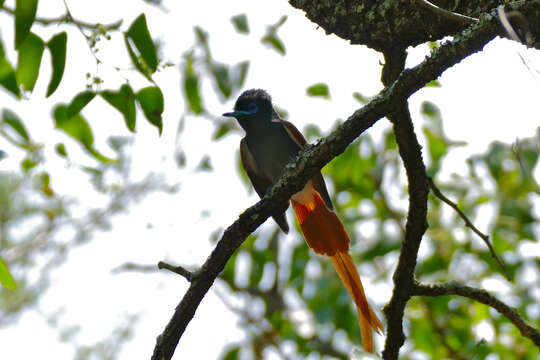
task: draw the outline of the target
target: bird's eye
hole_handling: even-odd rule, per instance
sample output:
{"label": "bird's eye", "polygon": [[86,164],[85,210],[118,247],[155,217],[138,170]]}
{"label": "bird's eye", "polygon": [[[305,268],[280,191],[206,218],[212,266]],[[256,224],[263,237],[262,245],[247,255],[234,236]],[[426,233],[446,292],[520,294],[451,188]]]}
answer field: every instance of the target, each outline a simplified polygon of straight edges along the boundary
{"label": "bird's eye", "polygon": [[258,106],[254,103],[253,102],[248,105],[248,112],[252,113],[252,114],[257,112],[258,110]]}

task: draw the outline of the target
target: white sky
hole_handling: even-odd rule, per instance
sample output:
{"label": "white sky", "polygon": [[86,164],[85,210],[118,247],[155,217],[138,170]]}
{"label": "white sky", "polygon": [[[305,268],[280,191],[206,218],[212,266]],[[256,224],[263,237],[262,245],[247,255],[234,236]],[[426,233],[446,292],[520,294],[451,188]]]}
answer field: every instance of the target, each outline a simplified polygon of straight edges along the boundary
{"label": "white sky", "polygon": [[[206,119],[188,118],[181,143],[188,156],[188,168],[178,171],[172,159],[177,124],[184,108],[178,68],[169,68],[154,76],[165,95],[164,129],[162,137],[139,116],[135,141],[133,172],[136,178],[142,178],[151,171],[163,171],[171,183],[180,182],[181,190],[175,195],[155,194],[131,208],[130,214],[115,216],[112,231],[98,234],[90,244],[73,250],[66,265],[53,273],[53,283],[38,306],[45,314],[66,307],[61,320],[66,325],[80,325],[82,330],[77,338],[80,344],[90,344],[103,338],[126,313],[141,313],[134,339],[122,350],[121,359],[149,358],[155,343],[187,287],[186,280],[162,273],[154,274],[129,273],[111,276],[110,270],[126,262],[154,264],[165,258],[177,264],[202,265],[212,248],[208,241],[209,233],[220,226],[226,227],[246,208],[256,202],[256,194],[247,192],[236,171],[236,151],[241,134],[233,134],[216,143],[210,140],[215,126]],[[105,23],[124,18],[124,30],[144,9],[151,33],[163,43],[162,53],[164,60],[179,64],[182,54],[194,41],[193,26],[197,24],[209,32],[214,58],[228,64],[251,59],[246,88],[261,87],[271,92],[275,104],[289,111],[289,117],[301,130],[306,124],[315,123],[326,133],[336,119],[348,117],[359,105],[352,97],[353,90],[371,96],[383,88],[379,82],[382,56],[364,47],[352,46],[335,36],[328,36],[285,1],[165,1],[166,13],[136,1],[67,1],[73,15],[86,20]],[[440,106],[449,139],[467,141],[468,147],[454,150],[450,157],[453,172],[465,171],[465,160],[470,154],[484,151],[493,140],[508,142],[534,135],[540,122],[538,98],[540,83],[521,62],[518,51],[535,64],[540,64],[538,53],[506,40],[497,40],[488,45],[484,52],[471,57],[446,72],[440,80],[442,87],[422,90],[411,98],[411,111],[418,130],[422,124],[419,109],[422,101],[429,100]],[[71,195],[79,194],[86,178],[73,176],[53,152],[56,142],[65,142],[71,155],[83,161],[91,161],[63,134],[54,130],[50,109],[56,102],[67,102],[85,87],[87,71],[95,73],[96,65],[80,33],[73,27],[37,27],[33,29],[46,40],[60,30],[68,31],[68,58],[66,72],[59,89],[50,99],[43,100],[49,78],[49,54],[45,52],[37,85],[29,99],[18,102],[5,92],[0,92],[0,106],[14,109],[25,122],[34,138],[46,145],[45,154],[55,169],[52,186]],[[212,290],[205,298],[179,344],[175,358],[216,359],[224,345],[243,338],[233,317]],[[0,329],[0,359],[28,359],[44,357],[59,359],[73,358],[72,345],[62,344],[40,314],[28,310],[16,325]],[[120,34],[115,34],[111,42],[102,42],[98,55],[106,64],[99,67],[99,75],[107,81],[103,88],[116,88],[128,78],[134,89],[149,85],[142,77],[129,71],[118,73],[108,66],[128,67],[129,63]],[[105,139],[108,134],[127,134],[122,117],[97,97],[83,113],[94,131],[97,148],[106,152]],[[279,31],[287,50],[285,58],[258,43],[268,25],[275,23],[285,13],[289,19]],[[0,12],[0,36],[14,64],[12,18]],[[232,108],[234,99],[224,105],[215,98],[208,83],[203,83],[205,105],[216,117]],[[332,102],[305,97],[305,88],[317,82],[329,84]],[[231,16],[247,13],[251,32],[249,36],[237,35],[230,22]],[[40,1],[38,16],[56,16],[63,12],[62,0]],[[194,174],[192,170],[204,154],[211,155],[214,172]],[[407,64],[412,67],[424,58],[428,49],[422,46],[413,50]],[[20,157],[11,156],[0,162],[0,171],[18,168]],[[382,119],[371,131],[374,136],[390,125]],[[388,297],[384,292],[376,296],[377,306],[382,306]],[[200,213],[209,207],[212,215],[203,219]],[[82,197],[90,206],[95,200]],[[5,3],[13,8],[14,0]]]}

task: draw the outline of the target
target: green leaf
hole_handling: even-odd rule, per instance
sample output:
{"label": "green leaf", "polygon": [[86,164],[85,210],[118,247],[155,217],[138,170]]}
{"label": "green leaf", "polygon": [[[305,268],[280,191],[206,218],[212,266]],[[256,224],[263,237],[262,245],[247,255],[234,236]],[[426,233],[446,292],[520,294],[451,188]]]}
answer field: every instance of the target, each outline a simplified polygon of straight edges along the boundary
{"label": "green leaf", "polygon": [[232,69],[231,74],[231,78],[234,85],[239,89],[243,87],[247,76],[247,73],[249,69],[249,61],[242,61],[234,66]]}
{"label": "green leaf", "polygon": [[153,82],[151,75],[150,69],[146,66],[140,61],[138,56],[133,49],[133,44],[132,46],[131,41],[125,33],[124,38],[126,47],[128,51],[128,53],[132,62],[138,71],[150,81]]}
{"label": "green leaf", "polygon": [[0,284],[8,289],[13,290],[17,287],[16,283],[10,273],[9,270],[3,260],[0,257]]}
{"label": "green leaf", "polygon": [[433,177],[439,171],[441,164],[442,157],[446,155],[448,148],[447,143],[442,139],[429,130],[426,126],[423,130],[427,140],[428,149],[428,153],[431,161],[430,167],[428,169],[428,174]]}
{"label": "green leaf", "polygon": [[358,92],[353,92],[353,96],[356,100],[362,104],[366,104],[370,101],[370,97],[368,97]]}
{"label": "green leaf", "polygon": [[222,357],[223,360],[235,360],[239,359],[239,355],[241,348],[240,346],[236,346],[234,347],[227,350],[227,351]]}
{"label": "green leaf", "polygon": [[15,48],[19,50],[19,47],[25,40],[29,34],[31,26],[35,19],[37,8],[38,0],[16,0],[15,11]]}
{"label": "green leaf", "polygon": [[277,51],[282,55],[286,55],[286,50],[283,42],[274,34],[270,34],[265,36],[261,39],[261,42],[267,44],[273,48]]}
{"label": "green leaf", "polygon": [[30,137],[21,119],[14,113],[7,109],[2,110],[2,123],[8,125],[22,138],[24,143],[28,143],[30,141]]}
{"label": "green leaf", "polygon": [[206,51],[208,52],[208,38],[209,36],[207,32],[200,27],[199,26],[195,26],[194,29],[195,34],[197,43],[202,44]]}
{"label": "green leaf", "polygon": [[236,261],[238,257],[239,251],[233,253],[233,254],[227,262],[224,269],[219,276],[222,279],[228,283],[233,283],[235,278]]}
{"label": "green leaf", "polygon": [[68,116],[68,106],[59,103],[53,110],[53,115],[56,127],[60,129],[77,141],[96,159],[101,162],[110,162],[113,160],[104,156],[92,147],[94,140],[92,131],[89,125],[83,116],[78,113],[72,116]]}
{"label": "green leaf", "polygon": [[18,49],[18,62],[16,76],[19,84],[22,84],[25,90],[32,91],[39,74],[39,70],[44,49],[44,42],[40,37],[32,33],[30,33],[20,45]]}
{"label": "green leaf", "polygon": [[433,272],[444,270],[448,268],[448,264],[443,257],[441,257],[437,252],[427,259],[420,263],[417,270],[419,274],[425,275],[435,273]]}
{"label": "green leaf", "polygon": [[156,71],[158,64],[157,54],[156,49],[147,26],[145,14],[142,14],[136,18],[129,28],[126,34],[128,38],[132,40],[141,57],[152,73]]}
{"label": "green leaf", "polygon": [[15,72],[12,67],[10,63],[4,58],[0,58],[0,84],[7,90],[13,94],[18,98],[20,98],[20,91],[17,85],[17,82]]}
{"label": "green leaf", "polygon": [[87,149],[91,149],[94,141],[93,134],[86,120],[78,113],[72,116],[68,116],[68,107],[61,104],[55,107],[53,111],[53,115],[56,127],[62,130],[83,145]]}
{"label": "green leaf", "polygon": [[57,88],[62,78],[64,72],[65,66],[66,55],[67,41],[67,36],[66,32],[62,32],[55,35],[48,43],[48,47],[50,51],[51,55],[52,70],[52,74],[50,82],[48,86],[46,96],[49,97]]}
{"label": "green leaf", "polygon": [[237,129],[236,120],[229,118],[227,118],[227,119],[220,123],[219,127],[217,128],[212,137],[213,140],[218,140],[225,136],[226,135],[232,130]]}
{"label": "green leaf", "polygon": [[317,125],[311,124],[307,124],[304,128],[302,132],[307,140],[309,141],[322,137],[322,134],[320,129]]}
{"label": "green leaf", "polygon": [[193,66],[193,59],[190,54],[185,57],[186,60],[184,68],[184,93],[190,110],[197,115],[201,114],[204,110],[202,104],[199,87],[199,75],[194,71]]}
{"label": "green leaf", "polygon": [[15,72],[12,66],[5,56],[5,54],[1,40],[0,41],[0,85],[13,94],[18,98],[21,96],[19,88],[17,83],[16,76]]}
{"label": "green leaf", "polygon": [[120,112],[121,112],[124,117],[127,126],[130,131],[134,132],[136,123],[135,95],[130,85],[123,84],[118,92],[107,90],[100,93],[103,98]]}
{"label": "green leaf", "polygon": [[211,72],[215,82],[221,94],[223,95],[225,99],[229,98],[232,92],[232,85],[230,79],[229,73],[229,69],[227,65],[216,63],[211,63]]}
{"label": "green leaf", "polygon": [[33,168],[36,166],[37,166],[37,162],[28,158],[26,158],[21,162],[21,166],[24,172],[27,173]]}
{"label": "green leaf", "polygon": [[41,182],[41,190],[43,194],[49,197],[50,197],[54,196],[54,192],[52,188],[50,186],[50,177],[49,173],[45,172],[42,172],[39,177]]}
{"label": "green leaf", "polygon": [[326,99],[330,99],[329,90],[327,85],[323,83],[318,83],[308,87],[306,91],[308,96],[318,97],[322,97]]}
{"label": "green leaf", "polygon": [[57,154],[64,158],[67,158],[68,156],[67,151],[64,144],[63,143],[59,143],[55,146],[55,150]]}
{"label": "green leaf", "polygon": [[92,91],[83,91],[75,96],[75,97],[68,106],[67,111],[67,115],[68,117],[72,117],[80,113],[80,112],[96,95],[96,93]]}
{"label": "green leaf", "polygon": [[429,82],[424,86],[427,87],[441,87],[441,85],[439,81],[437,80],[433,80]]}
{"label": "green leaf", "polygon": [[277,35],[277,30],[284,24],[287,19],[287,16],[282,16],[279,21],[275,24],[267,27],[267,32],[261,40],[262,43],[268,45],[273,48],[284,56],[286,52],[284,44],[281,39]]}
{"label": "green leaf", "polygon": [[164,110],[164,100],[163,95],[159,87],[152,86],[141,89],[136,95],[137,100],[143,111],[147,119],[150,123],[158,128],[160,136],[161,135],[163,126],[162,119],[162,114]]}
{"label": "green leaf", "polygon": [[244,14],[238,14],[240,15],[232,16],[231,20],[237,32],[238,32],[242,34],[249,34],[249,28],[247,16]]}
{"label": "green leaf", "polygon": [[423,114],[431,118],[438,116],[440,116],[440,111],[438,107],[434,104],[428,101],[424,101],[421,105],[422,106],[421,111]]}
{"label": "green leaf", "polygon": [[204,155],[202,159],[200,161],[196,168],[196,171],[211,171],[213,170],[213,166],[212,166],[210,157],[208,155]]}
{"label": "green leaf", "polygon": [[435,41],[431,41],[428,43],[430,50],[434,50],[435,48],[440,47],[440,44],[437,42]]}

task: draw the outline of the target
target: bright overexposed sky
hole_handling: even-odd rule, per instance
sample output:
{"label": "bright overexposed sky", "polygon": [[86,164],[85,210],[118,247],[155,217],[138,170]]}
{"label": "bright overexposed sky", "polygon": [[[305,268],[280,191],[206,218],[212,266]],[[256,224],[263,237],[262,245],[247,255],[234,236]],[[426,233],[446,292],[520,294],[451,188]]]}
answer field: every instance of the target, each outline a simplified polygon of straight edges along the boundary
{"label": "bright overexposed sky", "polygon": [[[63,310],[60,320],[66,326],[80,325],[81,330],[76,339],[79,344],[92,344],[107,335],[127,313],[140,314],[134,337],[121,352],[121,359],[150,358],[157,336],[161,333],[188,285],[184,279],[164,273],[125,273],[112,275],[110,270],[124,263],[155,264],[161,260],[192,266],[202,265],[211,250],[208,234],[217,228],[229,226],[243,210],[257,201],[256,194],[247,190],[237,173],[237,149],[241,134],[237,132],[217,142],[210,140],[215,127],[212,120],[188,116],[180,140],[188,161],[186,168],[179,170],[174,163],[173,154],[177,127],[185,105],[182,97],[179,67],[169,67],[153,76],[165,95],[164,129],[162,136],[139,115],[133,157],[133,177],[141,179],[152,171],[164,173],[169,183],[178,183],[181,189],[174,195],[155,193],[130,208],[130,213],[115,216],[112,231],[96,233],[93,241],[72,251],[66,264],[53,272],[52,284],[39,302],[38,311],[27,310],[15,325],[0,329],[0,359],[73,358],[73,346],[60,341],[56,330],[51,330],[41,314]],[[124,18],[123,31],[140,13],[145,11],[151,34],[160,40],[163,60],[180,65],[182,55],[194,42],[193,26],[198,25],[209,32],[212,54],[216,60],[229,63],[251,60],[246,88],[259,87],[269,90],[275,103],[289,112],[289,119],[301,129],[308,124],[317,124],[325,134],[337,119],[344,119],[361,106],[351,95],[355,91],[372,96],[382,89],[379,79],[383,56],[363,46],[353,46],[334,35],[328,35],[285,1],[164,1],[164,10],[145,5],[142,1],[67,1],[73,16],[89,22],[108,23]],[[513,42],[498,39],[487,45],[484,51],[466,59],[443,74],[440,87],[421,90],[409,100],[415,125],[419,130],[423,122],[419,112],[421,101],[428,100],[440,105],[446,132],[450,139],[468,142],[469,146],[453,150],[449,160],[454,172],[466,171],[465,159],[472,154],[485,151],[493,140],[508,142],[534,135],[540,123],[540,79],[525,67],[518,53],[538,68],[539,54]],[[97,56],[105,63],[98,68],[81,34],[72,26],[35,26],[33,30],[46,40],[59,31],[68,30],[68,56],[66,72],[58,90],[50,99],[44,99],[50,72],[49,54],[45,52],[41,67],[42,71],[33,94],[19,102],[4,91],[0,91],[0,108],[12,108],[25,122],[34,138],[44,144],[48,164],[55,167],[51,184],[65,193],[80,197],[86,206],[95,205],[96,200],[81,193],[87,179],[84,175],[75,176],[54,153],[54,144],[65,141],[71,154],[83,163],[93,161],[64,134],[55,130],[50,110],[57,102],[68,102],[86,86],[86,73],[99,74],[105,81],[103,88],[117,88],[128,79],[135,89],[149,84],[144,78],[130,70],[116,71],[113,66],[128,68],[130,64],[120,33],[113,34],[113,40],[100,42]],[[234,315],[229,312],[215,291],[211,290],[202,303],[178,346],[175,358],[215,359],[225,345],[243,339]],[[105,137],[111,134],[128,135],[121,115],[97,97],[83,112],[94,131],[97,148],[106,152]],[[287,55],[283,56],[259,43],[268,25],[276,23],[283,14],[289,17],[278,33],[285,42]],[[209,83],[203,82],[205,108],[219,120],[220,114],[233,108],[234,98],[224,103],[216,98]],[[17,61],[13,49],[13,18],[0,11],[0,35],[12,63]],[[41,0],[37,16],[52,17],[64,13],[63,0]],[[332,101],[306,97],[306,87],[319,82],[328,83]],[[229,18],[242,13],[248,15],[250,36],[236,34]],[[412,50],[406,66],[413,67],[429,53],[426,45]],[[0,172],[18,168],[22,155],[12,154],[0,162]],[[195,166],[206,153],[211,156],[214,172],[194,172]],[[383,119],[370,130],[375,136],[390,124]],[[378,308],[388,300],[388,292],[374,296]],[[14,0],[7,0],[5,4],[13,8]],[[210,209],[210,216],[200,215]]]}

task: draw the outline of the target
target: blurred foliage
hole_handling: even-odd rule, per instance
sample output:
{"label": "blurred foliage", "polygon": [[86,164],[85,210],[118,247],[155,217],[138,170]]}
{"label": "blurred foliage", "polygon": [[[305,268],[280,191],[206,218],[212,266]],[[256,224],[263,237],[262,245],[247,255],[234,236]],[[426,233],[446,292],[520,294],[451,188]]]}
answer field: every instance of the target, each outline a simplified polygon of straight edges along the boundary
{"label": "blurred foliage", "polygon": [[[64,132],[92,158],[92,165],[81,165],[70,155],[71,142],[54,144],[55,153],[75,172],[86,174],[90,191],[105,197],[104,204],[76,216],[72,215],[78,199],[67,196],[55,184],[55,169],[48,167],[42,144],[33,138],[32,124],[9,109],[2,109],[0,137],[24,154],[18,170],[0,173],[0,281],[5,287],[0,288],[0,325],[10,324],[37,301],[49,284],[50,271],[66,261],[70,248],[88,242],[94,231],[111,227],[111,216],[127,209],[131,202],[155,190],[173,191],[154,173],[135,183],[130,178],[130,149],[139,107],[147,121],[162,132],[165,105],[162,91],[152,76],[165,66],[143,13],[123,33],[124,43],[136,75],[147,83],[139,89],[127,82],[115,89],[101,89],[104,80],[88,73],[88,88],[55,105],[53,115],[55,127]],[[538,242],[538,196],[531,178],[538,161],[540,134],[520,141],[518,148],[495,141],[485,153],[469,156],[467,173],[450,173],[446,155],[464,143],[448,139],[444,131],[441,110],[432,102],[424,102],[418,112],[424,119],[422,130],[429,174],[444,194],[454,200],[471,221],[482,221],[497,253],[503,258],[514,282],[506,283],[484,243],[465,227],[461,217],[432,195],[429,199],[429,228],[422,244],[416,276],[424,282],[457,280],[473,285],[494,284],[529,323],[540,328],[540,259],[527,254],[527,243]],[[313,254],[304,243],[297,226],[287,238],[274,225],[251,235],[228,263],[220,278],[226,292],[220,298],[238,315],[246,339],[223,350],[222,359],[264,358],[270,354],[283,358],[347,358],[352,349],[358,354],[360,338],[356,311],[328,260]],[[352,237],[352,253],[363,277],[373,282],[365,287],[389,286],[404,233],[407,204],[406,182],[393,135],[389,128],[377,139],[365,133],[323,169],[337,211]],[[404,359],[485,359],[491,353],[502,359],[538,359],[538,351],[509,321],[484,305],[456,297],[412,298],[406,313],[407,343],[401,354]],[[215,124],[211,139],[218,141],[239,128],[233,120],[220,118],[205,106],[210,95],[223,103],[235,97],[243,88],[250,69],[249,59],[238,59],[232,65],[216,59],[211,51],[211,36],[203,28],[194,27],[194,44],[185,51],[178,66],[185,107],[177,128],[175,159],[179,167],[185,166],[187,155],[181,145],[184,123],[194,117],[205,117]],[[41,59],[46,48],[51,54],[51,77],[47,89],[47,97],[62,85],[64,67],[70,59],[66,32],[59,31],[46,41],[33,31],[38,0],[16,2],[14,48],[18,57],[16,66],[8,59],[0,38],[0,87],[18,99],[31,93],[40,74]],[[111,159],[96,149],[92,127],[98,126],[95,118],[81,114],[97,95],[123,116],[128,137],[111,137],[109,143]],[[130,318],[109,337],[89,347],[79,347],[76,359],[117,357],[120,344],[130,338],[136,318]],[[241,14],[230,19],[240,42],[253,35],[281,55],[287,54],[284,41],[276,34],[287,18],[283,16],[263,34],[251,34],[247,15]],[[120,30],[102,26],[95,29],[80,29],[95,56],[97,42]],[[195,162],[197,171],[213,172],[212,154],[204,154]],[[306,90],[309,96],[331,97],[327,84],[317,83]],[[303,131],[310,142],[324,135],[313,124]],[[357,91],[351,97],[364,105],[370,99]],[[70,228],[73,238],[60,240],[58,233]],[[64,341],[72,341],[75,330],[64,332]],[[37,269],[38,276],[29,277],[30,269]],[[162,1],[144,0],[160,7]],[[209,84],[214,92],[202,91]],[[441,86],[436,80],[428,86]]]}
{"label": "blurred foliage", "polygon": [[[86,90],[74,94],[73,99],[55,105],[52,114],[55,128],[64,132],[84,149],[94,163],[71,157],[68,149],[73,143],[50,144],[34,127],[32,120],[21,118],[11,109],[2,109],[0,121],[0,140],[4,155],[21,159],[20,167],[0,172],[0,284],[0,326],[12,325],[28,309],[35,307],[41,296],[48,289],[53,271],[67,260],[71,250],[90,241],[95,231],[110,229],[113,216],[126,210],[145,195],[155,191],[174,191],[173,187],[167,186],[160,175],[150,174],[136,181],[131,179],[131,152],[133,139],[120,136],[109,136],[107,152],[114,154],[114,159],[105,156],[95,148],[95,136],[90,124],[94,119],[87,120],[82,111],[98,94],[124,116],[127,130],[134,131],[136,124],[136,104],[138,104],[147,120],[161,132],[162,127],[163,97],[160,88],[154,85],[151,76],[159,68],[157,50],[147,28],[145,16],[141,15],[133,21],[125,35],[126,47],[135,68],[153,84],[136,91],[127,82],[117,90],[100,90],[102,80],[96,77]],[[13,44],[18,59],[15,67],[8,58],[3,41],[8,39],[0,39],[0,86],[17,99],[30,98],[41,72],[43,54],[47,48],[50,53],[51,76],[46,92],[48,98],[65,82],[63,77],[66,61],[75,61],[75,57],[69,57],[67,32],[59,30],[47,42],[35,31],[37,0],[28,1],[16,0],[13,12],[15,34]],[[105,340],[94,345],[78,346],[76,339],[77,329],[68,329],[59,315],[42,312],[52,327],[58,329],[61,341],[74,343],[78,350],[75,358],[115,358],[122,344],[129,338],[135,318],[130,319],[111,334],[104,336]],[[51,145],[65,163],[66,171],[76,178],[87,180],[79,190],[83,196],[75,196],[56,184],[60,174],[45,154],[45,148]],[[100,25],[86,29],[86,24],[77,24],[78,28],[86,40],[94,56],[97,51],[96,44],[101,39],[110,39],[110,32],[118,32],[118,26]],[[96,199],[94,206],[82,205],[84,196],[92,196]],[[66,7],[67,27],[74,21]]]}
{"label": "blurred foliage", "polygon": [[266,34],[262,37],[261,42],[267,45],[282,55],[286,55],[286,51],[284,43],[281,39],[277,34],[277,32],[282,25],[286,22],[288,16],[282,16],[277,23],[269,26],[268,25]]}
{"label": "blurred foliage", "polygon": [[[533,326],[540,327],[538,307],[540,261],[520,250],[521,243],[538,240],[538,218],[532,202],[538,199],[526,175],[522,171],[511,145],[494,142],[486,153],[470,156],[468,174],[451,174],[451,181],[437,181],[437,175],[444,166],[446,156],[452,147],[463,143],[448,140],[443,130],[440,112],[436,105],[424,102],[420,112],[427,117],[424,127],[429,169],[443,193],[454,199],[473,222],[488,212],[493,212],[488,231],[498,254],[504,258],[513,280],[508,284],[484,243],[464,225],[462,219],[445,204],[433,196],[429,198],[429,227],[418,262],[417,276],[420,281],[458,281],[479,286],[491,282],[510,289],[502,300],[513,299],[519,313]],[[222,359],[241,359],[262,354],[269,349],[285,358],[308,358],[315,353],[332,358],[347,358],[352,347],[358,346],[360,337],[354,305],[339,282],[329,261],[312,253],[304,243],[298,227],[293,242],[287,241],[275,224],[275,231],[251,235],[238,253],[231,259],[221,277],[234,296],[244,300],[246,305],[241,308],[230,307],[238,313],[246,327],[248,339],[237,347],[232,346],[223,353]],[[353,255],[363,274],[369,274],[377,285],[390,282],[404,233],[406,206],[398,200],[406,198],[406,185],[392,132],[387,130],[378,142],[366,132],[322,170],[333,189],[333,199],[337,212],[351,235]],[[406,318],[409,347],[404,348],[403,359],[484,359],[491,353],[505,359],[538,359],[539,350],[504,317],[486,306],[467,299],[447,296],[435,298],[413,298],[407,308]],[[537,136],[520,140],[521,154],[532,170],[539,157],[540,129]],[[304,131],[312,141],[321,134],[315,126]],[[250,275],[248,280],[242,280],[247,269]]]}
{"label": "blurred foliage", "polygon": [[234,26],[238,33],[245,34],[249,34],[249,26],[247,16],[244,14],[238,14],[240,15],[232,16],[231,20]]}
{"label": "blurred foliage", "polygon": [[[7,324],[20,315],[19,308],[31,305],[30,299],[35,299],[48,285],[48,280],[51,270],[62,264],[67,258],[70,249],[90,241],[93,231],[110,229],[112,215],[126,211],[131,204],[152,191],[174,191],[174,187],[167,186],[158,174],[150,174],[143,179],[135,182],[130,179],[130,158],[131,140],[123,137],[110,137],[109,147],[116,154],[117,162],[100,163],[95,167],[79,165],[73,162],[68,164],[74,175],[78,173],[88,178],[86,195],[91,197],[92,193],[106,195],[105,200],[101,206],[88,209],[82,213],[78,203],[78,199],[64,193],[63,189],[55,187],[54,172],[47,172],[45,158],[40,154],[35,156],[36,162],[32,167],[10,172],[0,172],[0,240],[2,260],[7,264],[18,286],[15,291],[0,288],[0,324]],[[25,277],[31,268],[39,268],[39,277],[31,281]],[[65,232],[73,234],[72,239],[66,241]],[[71,214],[76,207],[78,216]],[[39,262],[34,261],[39,253]],[[65,236],[57,236],[60,232]],[[19,301],[25,298],[29,301]]]}
{"label": "blurred foliage", "polygon": [[321,97],[330,100],[330,93],[327,84],[323,83],[318,83],[308,87],[306,91],[308,96],[317,97]]}
{"label": "blurred foliage", "polygon": [[105,360],[111,360],[118,359],[122,349],[122,345],[131,340],[133,334],[133,330],[137,323],[138,317],[134,315],[125,317],[122,321],[123,323],[119,325],[109,334],[102,340],[91,345],[79,346],[73,360],[90,360],[98,358]]}

